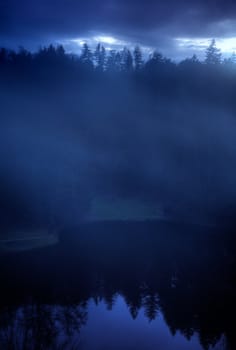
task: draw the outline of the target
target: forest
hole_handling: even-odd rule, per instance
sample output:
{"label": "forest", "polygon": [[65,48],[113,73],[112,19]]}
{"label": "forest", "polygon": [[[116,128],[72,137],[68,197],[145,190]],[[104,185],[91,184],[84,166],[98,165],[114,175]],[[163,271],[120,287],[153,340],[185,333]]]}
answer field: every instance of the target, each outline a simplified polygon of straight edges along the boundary
{"label": "forest", "polygon": [[147,58],[138,46],[133,50],[126,48],[120,51],[108,50],[100,44],[93,50],[84,42],[80,56],[66,52],[62,45],[43,47],[33,53],[22,48],[17,51],[0,48],[0,104],[1,108],[0,131],[1,160],[0,169],[1,211],[0,215],[2,227],[21,226],[63,225],[76,226],[80,220],[88,217],[93,201],[102,198],[112,203],[115,198],[129,199],[162,210],[165,216],[195,222],[224,224],[234,218],[236,198],[235,180],[236,176],[235,142],[236,120],[236,54],[224,59],[214,39],[206,50],[204,60],[199,60],[196,55],[176,63],[155,50]]}

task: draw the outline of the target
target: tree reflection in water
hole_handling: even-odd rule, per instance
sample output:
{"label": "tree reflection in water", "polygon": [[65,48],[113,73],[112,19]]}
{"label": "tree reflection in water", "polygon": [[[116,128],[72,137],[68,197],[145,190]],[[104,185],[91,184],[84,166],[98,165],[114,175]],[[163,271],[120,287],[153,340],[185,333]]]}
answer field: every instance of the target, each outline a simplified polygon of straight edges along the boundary
{"label": "tree reflection in water", "polygon": [[62,306],[37,304],[33,303],[29,303],[16,309],[5,308],[5,309],[1,311],[0,340],[1,349],[29,350],[33,349],[37,350],[42,349],[76,349],[79,347],[80,339],[78,335],[80,332],[81,326],[86,323],[87,317],[86,304],[81,306],[73,305],[68,305]]}
{"label": "tree reflection in water", "polygon": [[[81,342],[81,334],[94,316],[89,307],[92,300],[98,307],[93,312],[98,312],[100,305],[104,303],[111,314],[117,312],[117,296],[122,297],[134,323],[142,311],[151,324],[161,316],[173,336],[180,333],[189,341],[197,333],[202,349],[213,349],[220,341],[220,348],[234,350],[236,346],[234,327],[236,305],[235,300],[236,282],[235,245],[233,236],[225,232],[212,232],[208,229],[195,226],[160,223],[101,223],[83,225],[74,232],[64,232],[59,245],[29,252],[0,257],[1,269],[0,273],[1,289],[0,314],[0,349],[8,350],[67,349],[86,349]],[[104,338],[108,331],[104,328]]]}

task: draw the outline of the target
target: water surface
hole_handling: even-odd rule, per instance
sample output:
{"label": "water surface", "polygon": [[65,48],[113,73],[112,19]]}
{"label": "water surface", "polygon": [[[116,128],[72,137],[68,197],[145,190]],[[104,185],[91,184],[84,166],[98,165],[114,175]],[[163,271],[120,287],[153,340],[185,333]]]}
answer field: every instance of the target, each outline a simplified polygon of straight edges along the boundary
{"label": "water surface", "polygon": [[84,224],[73,230],[66,230],[60,233],[60,244],[26,252],[11,253],[0,257],[1,298],[0,303],[0,349],[24,350],[51,349],[115,350],[121,349],[134,350],[153,350],[160,349],[173,350],[236,349],[235,328],[235,303],[236,279],[234,239],[232,233],[194,225],[160,222],[102,222],[90,224]]}

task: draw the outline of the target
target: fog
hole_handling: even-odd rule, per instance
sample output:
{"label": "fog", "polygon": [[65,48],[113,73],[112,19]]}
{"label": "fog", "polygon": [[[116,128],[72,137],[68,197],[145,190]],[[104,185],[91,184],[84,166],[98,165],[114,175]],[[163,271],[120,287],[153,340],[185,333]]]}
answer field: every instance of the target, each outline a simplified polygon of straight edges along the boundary
{"label": "fog", "polygon": [[0,128],[1,151],[0,160],[1,186],[1,220],[4,225],[74,225],[87,217],[93,199],[110,197],[134,200],[162,208],[166,217],[198,223],[224,223],[233,216],[236,202],[236,143],[235,139],[236,129],[235,107],[231,88],[235,71],[224,68],[206,68],[202,63],[198,63],[198,73],[193,63],[190,79],[188,73],[188,67],[183,69],[181,65],[164,62],[165,73],[160,74],[162,67],[157,73],[150,75],[142,73],[112,74],[75,71],[66,69],[60,65],[54,70],[49,67],[42,73],[33,68],[29,74],[26,67],[20,76],[8,74],[1,79],[0,102],[1,109]]}

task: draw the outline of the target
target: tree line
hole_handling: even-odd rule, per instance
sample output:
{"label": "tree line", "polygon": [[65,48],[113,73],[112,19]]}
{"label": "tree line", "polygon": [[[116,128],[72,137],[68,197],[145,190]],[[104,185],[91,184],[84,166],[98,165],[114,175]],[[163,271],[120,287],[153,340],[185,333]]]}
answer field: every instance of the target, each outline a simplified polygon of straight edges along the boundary
{"label": "tree line", "polygon": [[5,88],[9,85],[19,86],[26,85],[39,87],[43,85],[46,88],[62,86],[69,90],[84,83],[101,84],[110,91],[118,87],[113,85],[121,82],[122,86],[128,86],[128,82],[134,84],[131,88],[140,87],[146,90],[148,94],[152,93],[161,95],[166,97],[177,96],[187,97],[222,102],[225,106],[234,105],[234,93],[236,86],[236,56],[234,52],[231,57],[223,59],[221,51],[217,47],[214,39],[205,51],[205,60],[199,60],[196,54],[177,63],[163,55],[158,51],[152,52],[147,59],[140,47],[136,46],[133,51],[126,47],[121,50],[109,50],[100,44],[93,50],[84,42],[80,55],[67,53],[62,45],[55,46],[41,47],[37,52],[33,53],[21,47],[16,51],[4,48],[0,49],[0,84]]}
{"label": "tree line", "polygon": [[186,67],[199,65],[204,66],[213,66],[236,67],[236,54],[234,53],[228,58],[223,59],[221,51],[217,47],[214,38],[205,51],[205,59],[201,62],[196,55],[185,59],[178,63],[176,63],[163,55],[158,51],[153,51],[146,60],[141,48],[137,45],[133,51],[126,47],[121,50],[108,50],[99,43],[93,51],[86,42],[84,43],[80,55],[67,53],[62,45],[53,46],[52,44],[47,47],[41,47],[36,53],[32,53],[24,48],[19,46],[18,51],[0,48],[0,62],[1,72],[3,76],[3,68],[12,67],[29,70],[33,66],[59,66],[69,67],[80,68],[88,72],[132,72],[150,72],[155,73],[156,69],[162,67],[166,67],[170,69],[174,67]]}

